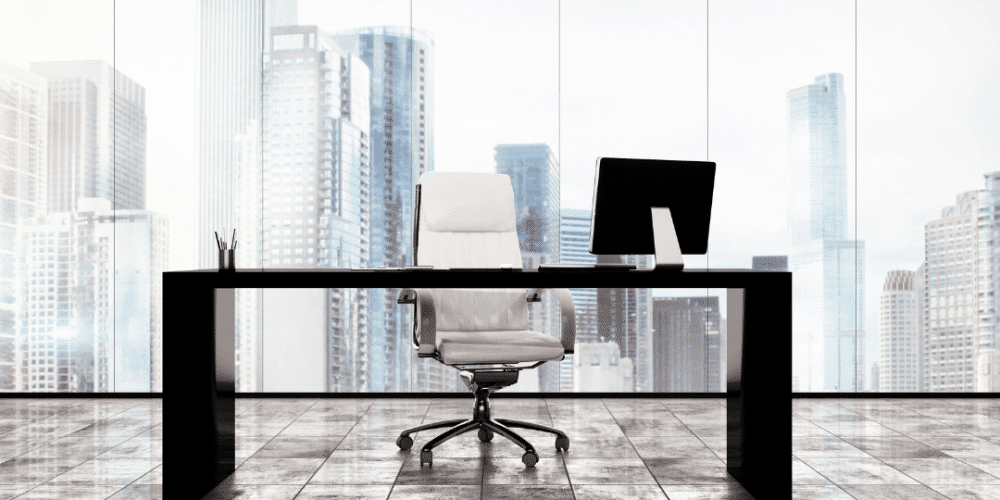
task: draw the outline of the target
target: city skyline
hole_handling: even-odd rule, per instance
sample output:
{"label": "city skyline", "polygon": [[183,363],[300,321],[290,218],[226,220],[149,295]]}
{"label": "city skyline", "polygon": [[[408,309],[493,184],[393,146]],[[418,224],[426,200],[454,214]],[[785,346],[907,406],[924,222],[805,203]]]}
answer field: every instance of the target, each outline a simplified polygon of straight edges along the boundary
{"label": "city skyline", "polygon": [[[998,15],[994,8],[973,14],[960,5],[944,11],[920,2],[904,13],[862,3],[859,9],[859,93],[848,88],[848,138],[853,141],[853,105],[859,105],[859,173],[851,173],[847,198],[859,204],[851,221],[859,239],[867,241],[866,334],[878,333],[877,299],[888,270],[914,269],[923,262],[923,228],[955,194],[979,185],[982,174],[997,155],[997,146],[985,137],[996,137],[996,124],[982,119],[998,109],[998,97],[982,91],[998,70],[996,63],[978,64],[973,47],[995,46]],[[712,105],[707,115],[703,106],[699,123],[696,114],[672,113],[688,127],[710,121],[712,126],[704,141],[710,143],[708,158],[731,168],[729,176],[720,176],[715,199],[747,200],[748,193],[764,200],[746,213],[754,215],[755,224],[741,224],[751,229],[737,229],[733,214],[719,213],[719,202],[714,215],[710,261],[712,267],[748,266],[749,255],[738,253],[749,247],[752,254],[788,254],[772,225],[783,218],[770,210],[782,201],[781,161],[768,161],[761,144],[772,142],[765,131],[776,120],[766,111],[732,101],[751,93],[773,104],[787,90],[816,74],[852,68],[853,60],[853,11],[835,2],[814,2],[773,16],[748,16],[767,19],[770,27],[801,20],[800,27],[822,25],[823,31],[805,39],[799,31],[790,31],[787,39],[778,34],[763,37],[740,37],[751,25],[739,22],[741,12],[767,12],[770,7],[736,6],[711,6],[712,47],[709,86]],[[3,30],[5,45],[15,47],[10,62],[23,68],[30,62],[49,60],[89,60],[111,54],[123,71],[147,86],[150,122],[150,185],[165,188],[149,195],[151,210],[196,204],[196,196],[184,192],[190,182],[169,173],[193,163],[193,157],[183,158],[184,141],[161,133],[171,121],[152,118],[169,106],[192,101],[184,97],[189,86],[181,76],[147,77],[160,74],[138,63],[148,58],[161,66],[172,66],[174,72],[190,66],[188,59],[197,56],[196,51],[155,52],[143,38],[177,42],[175,48],[184,46],[184,35],[197,31],[189,24],[168,22],[198,9],[183,3],[165,10],[161,4],[120,1],[116,7],[118,21],[113,29],[110,18],[100,22],[100,8],[82,13],[69,3],[66,10],[77,26],[66,25],[55,34],[85,43],[51,43],[15,25]],[[810,61],[788,56],[799,63],[773,72],[754,70],[755,78],[740,82],[746,92],[730,92],[726,77],[754,64],[753,49],[779,59],[792,53],[789,48],[771,52],[760,48],[787,44],[789,39],[806,43],[797,49],[812,56]],[[555,149],[568,177],[590,179],[594,159],[572,160],[569,155],[582,155],[595,147],[571,146],[572,107],[564,100],[561,118],[563,131]],[[197,267],[190,261],[194,246],[179,243],[198,232],[191,226],[192,217],[169,215],[178,244],[170,250],[175,262],[190,262],[170,269]],[[573,17],[585,8],[562,5],[563,55],[563,90],[568,98],[572,77],[567,72],[574,58],[568,42],[575,41]],[[886,32],[913,40],[914,51],[889,52],[873,41],[876,32]],[[895,81],[928,65],[938,69],[928,79],[912,82],[906,89],[875,85],[875,81]],[[961,39],[929,30],[917,31],[911,26],[926,26],[928,22],[938,27],[961,22],[965,36]],[[898,111],[916,100],[923,101],[922,122],[934,125],[922,127]],[[585,187],[577,189],[563,186],[564,193],[578,197],[579,205],[563,201],[564,206],[586,207],[590,191]],[[23,2],[8,2],[13,12],[44,10],[48,16],[58,8],[32,7]],[[676,17],[688,21],[705,18],[703,8],[685,11]],[[750,119],[740,121],[743,117],[764,117],[761,131],[746,133]],[[42,47],[58,52],[58,57],[32,57],[27,54]],[[615,11],[608,22],[614,27],[627,21],[627,13]],[[318,5],[302,1],[299,23],[313,23],[302,18]],[[449,57],[438,58],[441,71],[461,65]],[[688,38],[691,48],[706,40],[704,29]],[[95,27],[115,36],[86,36],[85,26]],[[155,99],[152,85],[157,79],[174,86],[167,93],[161,83]],[[417,15],[424,3],[417,3],[413,23],[426,22],[429,11],[424,9],[424,19]],[[145,24],[128,20],[138,19],[140,7],[150,10]],[[816,49],[820,43],[845,49],[823,60],[834,48]],[[171,126],[182,134],[196,121],[192,118],[181,126]],[[616,40],[606,40],[602,54],[614,51]],[[408,24],[408,9],[391,24]],[[855,78],[852,71],[845,71],[845,81],[852,85]],[[161,53],[164,57],[137,56],[139,52]],[[743,38],[749,46],[737,47],[733,40]],[[171,151],[161,145],[167,142],[180,144]],[[853,160],[854,144],[849,144],[847,157]],[[376,8],[352,16],[375,15]],[[93,50],[90,40],[97,40],[101,50]],[[740,179],[740,192],[734,191],[734,179]],[[355,22],[354,26],[388,24]],[[726,137],[727,130],[743,132]],[[595,105],[595,113],[609,110]],[[961,139],[948,135],[962,131]],[[950,144],[964,144],[962,148],[946,147]],[[686,150],[694,159],[696,148]],[[438,156],[456,158],[454,152]],[[866,358],[874,361],[877,350]],[[29,20],[21,25],[40,25]],[[885,26],[884,30],[876,31],[873,26]],[[137,70],[123,68],[132,64]]]}

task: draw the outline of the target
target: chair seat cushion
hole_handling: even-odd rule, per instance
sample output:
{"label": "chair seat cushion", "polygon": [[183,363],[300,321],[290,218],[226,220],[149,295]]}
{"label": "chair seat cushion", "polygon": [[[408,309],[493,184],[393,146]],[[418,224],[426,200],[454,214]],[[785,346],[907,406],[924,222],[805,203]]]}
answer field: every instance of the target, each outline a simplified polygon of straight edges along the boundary
{"label": "chair seat cushion", "polygon": [[505,330],[503,331],[436,331],[436,344],[443,363],[450,365],[457,364],[488,364],[561,360],[565,351],[559,339],[538,332],[526,330]]}

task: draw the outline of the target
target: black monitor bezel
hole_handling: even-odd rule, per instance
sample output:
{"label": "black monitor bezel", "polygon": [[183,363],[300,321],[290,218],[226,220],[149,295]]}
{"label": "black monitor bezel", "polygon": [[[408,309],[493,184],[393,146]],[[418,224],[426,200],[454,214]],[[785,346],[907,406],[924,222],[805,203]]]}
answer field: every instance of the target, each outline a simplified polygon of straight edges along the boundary
{"label": "black monitor bezel", "polygon": [[[716,167],[715,162],[600,157],[596,161],[589,251],[596,255],[631,255],[654,254],[651,207],[669,207],[682,254],[703,254],[707,252]],[[667,191],[652,191],[652,186],[659,186]],[[608,175],[609,169],[615,169],[615,174]]]}

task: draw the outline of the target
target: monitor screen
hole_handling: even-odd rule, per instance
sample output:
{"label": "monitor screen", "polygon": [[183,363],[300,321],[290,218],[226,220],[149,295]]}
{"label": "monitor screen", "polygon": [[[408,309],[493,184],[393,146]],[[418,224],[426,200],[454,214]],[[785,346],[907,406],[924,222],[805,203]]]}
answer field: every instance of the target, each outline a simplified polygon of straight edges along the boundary
{"label": "monitor screen", "polygon": [[707,252],[710,219],[716,166],[713,162],[612,158],[597,158],[590,241],[590,253],[599,255],[614,254],[626,255],[637,254],[654,254],[651,207],[669,208],[682,254],[703,254]]}

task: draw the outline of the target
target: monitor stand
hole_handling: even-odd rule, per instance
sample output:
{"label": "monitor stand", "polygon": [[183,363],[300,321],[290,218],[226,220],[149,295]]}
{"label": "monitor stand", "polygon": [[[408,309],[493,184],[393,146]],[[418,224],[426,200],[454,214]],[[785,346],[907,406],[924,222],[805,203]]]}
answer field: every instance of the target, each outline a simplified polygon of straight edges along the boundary
{"label": "monitor stand", "polygon": [[679,271],[683,269],[684,265],[683,260],[671,214],[669,208],[651,207],[654,244],[655,252],[655,269]]}

